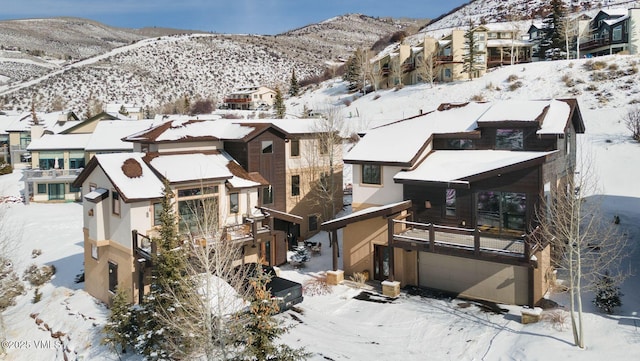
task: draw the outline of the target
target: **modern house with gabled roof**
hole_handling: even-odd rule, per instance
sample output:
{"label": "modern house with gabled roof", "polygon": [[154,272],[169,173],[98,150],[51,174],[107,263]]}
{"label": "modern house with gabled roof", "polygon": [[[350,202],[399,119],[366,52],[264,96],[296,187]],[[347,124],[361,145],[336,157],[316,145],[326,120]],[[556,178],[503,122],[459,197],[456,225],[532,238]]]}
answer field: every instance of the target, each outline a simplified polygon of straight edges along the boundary
{"label": "modern house with gabled roof", "polygon": [[344,273],[366,272],[373,278],[400,286],[411,285],[436,289],[468,297],[513,304],[533,305],[541,299],[549,287],[552,272],[549,245],[536,236],[536,210],[543,200],[553,199],[555,193],[562,190],[575,169],[576,135],[585,132],[578,104],[574,99],[528,101],[511,100],[486,103],[443,104],[435,111],[371,129],[345,157],[345,163],[353,164],[353,214],[323,223],[322,228],[331,232],[343,229]]}
{"label": "modern house with gabled roof", "polygon": [[[303,164],[293,162],[288,164],[287,156],[300,153],[311,126],[282,122],[284,129],[277,125],[277,121],[197,120],[168,121],[125,136],[121,141],[133,144],[133,153],[96,154],[73,184],[81,188],[84,196],[85,272],[85,288],[94,296],[108,303],[118,283],[130,291],[132,300],[141,300],[148,278],[153,244],[150,240],[157,231],[162,183],[168,181],[175,198],[175,213],[178,219],[179,231],[185,241],[194,241],[196,216],[193,212],[206,204],[218,209],[216,218],[224,239],[243,248],[243,258],[236,262],[262,262],[269,265],[279,265],[287,261],[286,256],[292,231],[309,232],[308,228],[299,226],[311,215],[289,213],[287,209],[308,209],[294,205],[288,191],[297,190],[296,196],[304,199],[309,189],[299,184],[293,185],[286,183],[289,172],[299,172]],[[300,142],[291,152],[290,144]],[[315,218],[316,227],[321,219]],[[307,151],[320,150],[309,147]]]}

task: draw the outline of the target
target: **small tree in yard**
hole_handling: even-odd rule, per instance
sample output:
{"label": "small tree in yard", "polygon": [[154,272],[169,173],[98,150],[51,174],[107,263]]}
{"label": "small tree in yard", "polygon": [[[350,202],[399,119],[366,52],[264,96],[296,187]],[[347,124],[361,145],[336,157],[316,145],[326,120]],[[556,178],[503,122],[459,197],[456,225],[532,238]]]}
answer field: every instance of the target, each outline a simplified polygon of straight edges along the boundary
{"label": "small tree in yard", "polygon": [[640,142],[640,107],[636,106],[628,110],[626,114],[623,116],[623,120],[628,130],[631,131],[633,139]]}
{"label": "small tree in yard", "polygon": [[622,305],[621,298],[622,294],[619,287],[617,287],[611,279],[608,274],[604,274],[595,284],[596,291],[596,295],[593,302],[600,310],[608,314],[614,314],[614,307],[619,307]]}
{"label": "small tree in yard", "polygon": [[625,256],[627,240],[616,232],[616,225],[600,213],[599,207],[601,203],[597,196],[592,196],[598,194],[595,185],[595,174],[587,161],[583,162],[579,173],[574,176],[573,168],[568,166],[565,173],[570,175],[559,187],[553,198],[542,202],[537,214],[541,239],[551,245],[553,262],[560,272],[560,277],[566,278],[565,285],[569,293],[570,315],[575,345],[585,348],[582,311],[582,296],[584,292],[597,289],[597,281],[606,274],[612,285],[617,285],[628,275],[620,268],[621,260]]}
{"label": "small tree in yard", "polygon": [[282,93],[279,87],[276,87],[275,91],[276,91],[274,102],[275,116],[278,119],[282,119],[285,117],[286,113],[286,106],[285,106],[283,98]]}
{"label": "small tree in yard", "polygon": [[127,347],[134,347],[133,342],[137,335],[138,331],[135,319],[134,313],[128,301],[128,296],[126,290],[118,286],[115,294],[113,298],[108,320],[103,329],[105,336],[100,343],[108,345],[116,352],[126,353]]}
{"label": "small tree in yard", "polygon": [[270,291],[267,288],[267,284],[270,280],[269,276],[263,272],[261,267],[258,267],[256,275],[250,279],[250,283],[253,295],[251,301],[249,312],[240,316],[246,319],[242,323],[244,329],[246,333],[246,343],[240,360],[253,360],[257,361],[278,360],[292,361],[299,360],[304,360],[310,355],[303,349],[295,349],[283,344],[276,344],[276,340],[283,334],[289,331],[288,327],[283,327],[279,321],[273,317],[279,310],[277,300],[271,297]]}

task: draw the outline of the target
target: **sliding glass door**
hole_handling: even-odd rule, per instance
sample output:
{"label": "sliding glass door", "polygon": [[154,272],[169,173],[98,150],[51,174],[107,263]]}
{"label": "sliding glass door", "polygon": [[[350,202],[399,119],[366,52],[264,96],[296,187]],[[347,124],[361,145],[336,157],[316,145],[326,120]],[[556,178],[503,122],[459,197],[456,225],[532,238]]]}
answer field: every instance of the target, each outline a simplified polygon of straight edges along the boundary
{"label": "sliding glass door", "polygon": [[526,223],[526,193],[482,191],[477,193],[477,224],[481,231],[502,235],[519,235],[525,231]]}

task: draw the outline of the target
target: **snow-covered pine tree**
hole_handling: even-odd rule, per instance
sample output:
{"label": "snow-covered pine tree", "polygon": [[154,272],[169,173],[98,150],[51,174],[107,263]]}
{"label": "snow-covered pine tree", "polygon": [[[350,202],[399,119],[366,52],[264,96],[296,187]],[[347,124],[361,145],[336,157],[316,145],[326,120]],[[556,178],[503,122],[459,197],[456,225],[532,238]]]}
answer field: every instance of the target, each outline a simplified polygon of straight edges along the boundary
{"label": "snow-covered pine tree", "polygon": [[241,360],[254,360],[258,361],[275,360],[284,360],[288,361],[303,360],[307,359],[310,355],[302,348],[296,349],[284,344],[277,344],[276,341],[281,335],[288,332],[289,328],[282,325],[282,322],[273,317],[279,311],[277,301],[271,297],[271,294],[266,285],[270,280],[270,276],[264,272],[261,267],[257,267],[257,271],[255,275],[250,278],[250,283],[253,293],[248,313],[242,314],[240,317],[246,318],[243,324],[246,337],[246,342],[242,354]]}
{"label": "snow-covered pine tree", "polygon": [[611,278],[608,274],[605,274],[597,281],[595,286],[596,290],[596,295],[593,303],[602,311],[608,314],[614,314],[614,307],[620,307],[622,304],[620,297],[624,295],[620,292],[620,288],[616,286]]}
{"label": "snow-covered pine tree", "polygon": [[105,336],[101,341],[101,344],[105,344],[111,346],[115,352],[126,353],[126,348],[134,346],[133,341],[137,335],[138,329],[135,320],[134,313],[128,301],[128,296],[126,290],[118,286],[111,305],[110,312],[107,322],[103,329]]}
{"label": "snow-covered pine tree", "polygon": [[303,246],[299,246],[295,249],[295,253],[291,256],[291,260],[296,263],[304,263],[310,260],[311,258],[310,253],[308,248]]}

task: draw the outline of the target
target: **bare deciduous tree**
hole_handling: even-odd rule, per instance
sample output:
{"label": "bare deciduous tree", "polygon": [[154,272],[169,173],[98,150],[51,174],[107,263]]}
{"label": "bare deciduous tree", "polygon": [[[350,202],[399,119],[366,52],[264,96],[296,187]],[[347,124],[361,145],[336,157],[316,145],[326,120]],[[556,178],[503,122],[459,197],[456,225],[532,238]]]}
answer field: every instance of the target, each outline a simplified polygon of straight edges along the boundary
{"label": "bare deciduous tree", "polygon": [[438,69],[437,58],[437,51],[435,43],[430,45],[429,47],[425,41],[425,49],[423,49],[422,54],[416,55],[416,72],[417,76],[432,87],[433,87],[435,79],[437,78]]}
{"label": "bare deciduous tree", "polygon": [[[606,217],[600,211],[601,199],[599,199],[595,172],[589,161],[582,161],[580,171],[559,185],[552,199],[545,200],[538,209],[537,216],[540,223],[540,242],[549,242],[552,250],[552,261],[563,279],[567,279],[565,285],[569,293],[570,315],[575,345],[585,348],[583,325],[582,296],[585,291],[593,290],[599,278],[607,274],[617,284],[628,275],[620,268],[620,263],[625,254],[627,241],[617,230],[613,220]],[[570,168],[568,174],[574,174]]]}
{"label": "bare deciduous tree", "polygon": [[623,116],[622,120],[624,121],[625,125],[629,131],[631,131],[633,139],[640,142],[640,106],[635,106],[627,111],[627,113]]}

